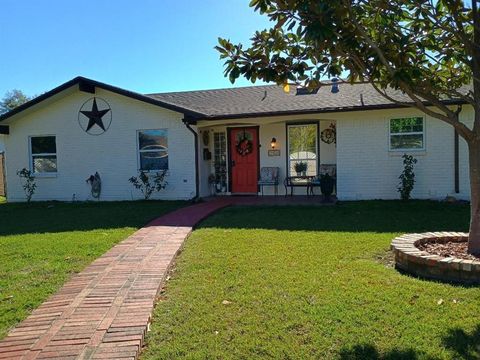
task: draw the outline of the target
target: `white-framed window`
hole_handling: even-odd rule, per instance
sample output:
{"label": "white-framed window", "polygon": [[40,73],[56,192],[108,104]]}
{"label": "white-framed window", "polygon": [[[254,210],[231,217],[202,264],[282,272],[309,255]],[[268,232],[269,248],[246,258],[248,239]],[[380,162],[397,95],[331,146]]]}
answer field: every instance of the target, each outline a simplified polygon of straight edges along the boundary
{"label": "white-framed window", "polygon": [[30,168],[33,173],[38,175],[43,174],[53,174],[57,173],[57,160],[56,137],[53,135],[48,135],[46,136],[32,136],[29,138],[30,156]]}
{"label": "white-framed window", "polygon": [[424,117],[418,116],[413,117],[406,117],[390,119],[389,128],[389,151],[402,151],[409,150],[407,151],[424,150],[425,148],[425,124]]}
{"label": "white-framed window", "polygon": [[306,164],[306,170],[301,173],[309,176],[316,176],[318,173],[317,169],[318,163],[318,123],[311,123],[309,124],[301,124],[287,125],[288,145],[288,170],[289,176],[293,176],[297,175],[296,167],[301,163]]}
{"label": "white-framed window", "polygon": [[149,171],[168,170],[169,165],[168,162],[168,129],[156,129],[154,130],[140,130],[137,132],[138,148],[138,159],[139,169],[145,171]]}

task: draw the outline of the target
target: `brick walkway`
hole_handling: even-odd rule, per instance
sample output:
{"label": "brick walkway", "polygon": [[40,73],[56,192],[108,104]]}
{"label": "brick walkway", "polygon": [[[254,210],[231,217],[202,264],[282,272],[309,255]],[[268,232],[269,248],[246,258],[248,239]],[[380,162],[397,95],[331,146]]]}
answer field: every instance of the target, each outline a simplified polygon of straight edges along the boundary
{"label": "brick walkway", "polygon": [[25,320],[14,328],[0,343],[0,359],[136,359],[142,346],[153,309],[156,296],[175,256],[194,225],[214,212],[228,205],[314,205],[321,204],[319,197],[270,197],[253,197],[218,197],[209,199],[205,202],[180,209],[156,219],[111,249],[66,283],[60,290],[41,305]]}
{"label": "brick walkway", "polygon": [[141,349],[154,305],[155,298],[172,261],[195,224],[215,211],[232,203],[227,197],[180,209],[155,220],[112,248],[65,284],[56,294],[52,296],[38,308],[24,321],[15,327],[0,343],[0,359],[136,359]]}

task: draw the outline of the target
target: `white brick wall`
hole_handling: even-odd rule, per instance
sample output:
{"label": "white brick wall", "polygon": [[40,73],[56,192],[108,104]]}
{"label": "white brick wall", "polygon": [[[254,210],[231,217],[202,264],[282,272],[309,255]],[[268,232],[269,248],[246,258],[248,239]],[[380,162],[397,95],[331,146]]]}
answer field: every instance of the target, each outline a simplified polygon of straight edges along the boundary
{"label": "white brick wall", "polygon": [[113,118],[111,125],[107,132],[99,136],[88,135],[80,127],[77,120],[79,107],[93,95],[77,91],[69,92],[63,97],[35,111],[28,111],[23,115],[9,119],[10,135],[5,137],[6,150],[7,194],[9,201],[24,201],[24,195],[19,179],[16,175],[17,170],[29,166],[28,136],[43,135],[56,135],[58,171],[57,177],[45,178],[37,178],[38,189],[32,200],[72,200],[74,193],[77,200],[91,200],[90,187],[85,181],[88,176],[98,171],[102,179],[102,191],[101,200],[127,200],[141,198],[141,194],[127,181],[130,177],[137,174],[137,130],[168,128],[169,166],[168,186],[156,198],[169,199],[189,199],[195,195],[195,169],[193,136],[182,122],[182,114],[171,111],[97,88],[95,96],[105,99],[111,106]]}
{"label": "white brick wall", "polygon": [[[47,101],[46,105],[34,111],[27,111],[5,122],[11,126],[9,135],[4,137],[6,148],[7,194],[10,201],[24,201],[24,195],[16,171],[29,165],[28,136],[53,134],[57,136],[58,176],[51,178],[37,178],[38,190],[33,200],[71,200],[74,193],[77,200],[91,199],[90,190],[85,181],[88,176],[98,171],[103,180],[102,200],[138,199],[142,195],[132,187],[127,178],[137,173],[137,130],[167,128],[169,132],[169,165],[168,188],[161,193],[159,198],[170,199],[191,199],[195,193],[194,137],[181,121],[181,114],[99,89],[96,95],[108,101],[113,111],[113,120],[110,129],[101,136],[89,136],[78,126],[77,117],[79,107],[93,95],[76,91],[65,92],[64,96]],[[320,120],[327,124],[336,120],[337,130],[337,145],[336,149],[338,198],[345,200],[366,199],[398,199],[399,195],[396,189],[402,168],[402,153],[390,152],[388,148],[388,124],[391,117],[422,115],[422,113],[409,109],[371,111],[253,119],[234,119],[229,121],[199,122],[201,128],[225,129],[228,124],[260,125],[260,166],[280,166],[280,193],[285,175],[285,158],[287,154],[285,132],[285,122]],[[469,189],[467,151],[464,141],[460,140],[460,194],[454,194],[454,132],[452,127],[438,120],[426,117],[425,138],[426,150],[412,153],[418,160],[415,169],[417,182],[413,194],[413,198],[442,199],[449,194],[465,199],[469,199]],[[201,194],[209,195],[207,177],[212,171],[211,162],[202,160],[203,143],[199,137]],[[281,153],[281,157],[268,157],[268,150],[272,136],[277,139],[277,147]],[[465,107],[461,115],[465,123],[470,123],[473,116],[472,108]],[[272,189],[268,188],[265,193],[272,194]],[[209,147],[213,151],[213,137]],[[296,193],[300,194],[302,189],[297,189]]]}
{"label": "white brick wall", "polygon": [[[285,126],[286,122],[319,120],[323,126],[335,121],[337,126],[337,144],[336,149],[338,197],[343,200],[372,199],[399,199],[397,187],[403,167],[402,152],[389,152],[389,121],[391,117],[413,116],[425,116],[421,112],[410,109],[393,109],[369,111],[323,114],[303,116],[260,118],[256,119],[236,119],[215,123],[216,129],[225,129],[227,125],[237,126],[243,123],[247,126],[260,124],[260,166],[280,166],[280,183],[282,184],[286,173],[285,166],[286,149]],[[412,197],[422,199],[443,199],[449,194],[461,199],[469,199],[468,155],[464,140],[460,139],[460,193],[455,195],[454,170],[454,131],[451,126],[433,118],[426,117],[425,126],[425,138],[426,150],[412,153],[419,160],[415,166],[416,182]],[[268,157],[267,151],[271,137],[276,137],[278,147],[281,151],[281,157]],[[462,122],[471,123],[473,115],[471,107],[465,106],[461,114]],[[320,158],[335,159],[334,153],[321,154]],[[200,182],[205,182],[209,172],[206,169],[200,177]],[[200,122],[199,127],[208,127],[214,125],[210,122]],[[303,194],[302,189],[296,189],[294,193]],[[266,194],[272,194],[271,189],[266,189]],[[280,185],[280,194],[284,186]]]}
{"label": "white brick wall", "polygon": [[[388,135],[389,118],[401,116],[424,115],[412,110],[403,109],[398,110],[351,113],[350,117],[344,116],[337,123],[337,136],[338,190],[340,199],[398,199],[399,195],[396,189],[398,178],[403,169],[402,158],[403,152],[390,152],[388,146]],[[426,147],[425,151],[407,152],[417,158],[418,162],[415,166],[416,182],[412,197],[422,199],[442,199],[449,195],[465,198],[469,197],[466,185],[462,174],[461,195],[454,194],[454,131],[451,126],[440,121],[427,116],[425,123],[425,139]],[[465,169],[465,152],[462,148],[461,165]]]}

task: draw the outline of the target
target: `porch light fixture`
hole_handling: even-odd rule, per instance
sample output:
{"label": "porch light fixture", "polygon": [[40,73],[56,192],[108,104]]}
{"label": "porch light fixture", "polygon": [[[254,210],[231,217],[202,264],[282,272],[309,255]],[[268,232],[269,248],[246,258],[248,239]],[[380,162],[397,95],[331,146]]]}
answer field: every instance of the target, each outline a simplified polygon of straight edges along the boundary
{"label": "porch light fixture", "polygon": [[275,149],[276,145],[276,139],[274,136],[271,141],[271,148],[274,149]]}

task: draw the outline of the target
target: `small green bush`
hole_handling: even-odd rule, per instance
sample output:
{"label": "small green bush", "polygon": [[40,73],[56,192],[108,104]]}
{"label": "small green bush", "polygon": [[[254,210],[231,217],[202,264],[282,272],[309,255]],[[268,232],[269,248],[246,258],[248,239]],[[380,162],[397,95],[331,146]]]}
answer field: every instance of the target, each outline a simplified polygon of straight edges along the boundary
{"label": "small green bush", "polygon": [[129,179],[129,182],[132,183],[135,188],[141,191],[144,196],[144,200],[148,200],[154,192],[158,192],[166,187],[167,183],[165,179],[166,175],[166,171],[158,172],[154,174],[148,174],[144,171],[140,170],[138,177],[134,176]]}
{"label": "small green bush", "polygon": [[414,187],[415,181],[414,165],[418,161],[411,155],[405,154],[402,156],[403,160],[404,169],[401,175],[399,176],[400,182],[397,188],[398,191],[402,200],[409,200]]}
{"label": "small green bush", "polygon": [[37,186],[35,180],[35,178],[30,170],[23,168],[22,170],[18,171],[17,170],[17,175],[22,179],[24,179],[24,183],[22,185],[23,188],[25,193],[27,202],[30,202],[36,190]]}

